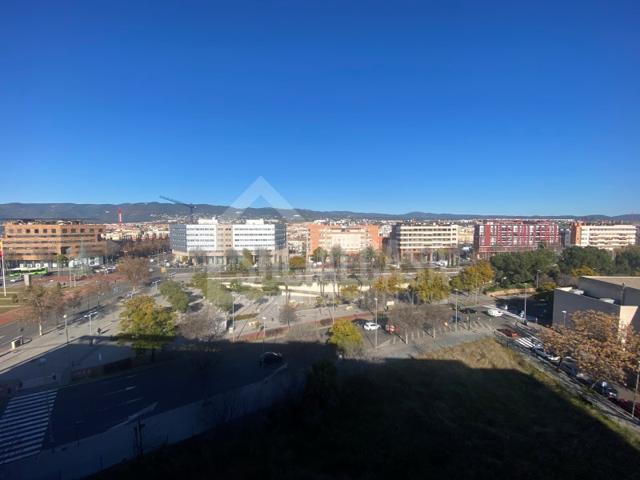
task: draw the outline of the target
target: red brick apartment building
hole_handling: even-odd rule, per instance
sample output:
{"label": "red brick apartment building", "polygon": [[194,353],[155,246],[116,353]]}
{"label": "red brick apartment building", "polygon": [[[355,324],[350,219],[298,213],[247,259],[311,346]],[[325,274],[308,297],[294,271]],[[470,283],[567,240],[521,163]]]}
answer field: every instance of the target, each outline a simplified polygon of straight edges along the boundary
{"label": "red brick apartment building", "polygon": [[537,249],[540,245],[553,249],[560,249],[559,227],[557,223],[549,221],[517,220],[491,220],[476,225],[474,235],[474,252],[477,258],[485,259],[497,253],[518,252]]}

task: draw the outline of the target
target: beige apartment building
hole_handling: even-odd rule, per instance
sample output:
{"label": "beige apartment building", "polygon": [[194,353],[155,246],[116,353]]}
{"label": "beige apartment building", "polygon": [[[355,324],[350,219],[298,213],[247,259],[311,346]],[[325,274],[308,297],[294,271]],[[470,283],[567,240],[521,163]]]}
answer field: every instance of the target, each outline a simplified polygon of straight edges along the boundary
{"label": "beige apartment building", "polygon": [[107,253],[107,243],[103,235],[105,227],[101,224],[88,224],[78,221],[65,220],[55,221],[21,220],[14,220],[3,224],[4,233],[2,237],[5,259],[10,267],[57,267],[57,255],[63,255],[72,261],[91,264],[101,264]]}
{"label": "beige apartment building", "polygon": [[335,246],[340,246],[343,252],[349,255],[356,254],[369,247],[378,250],[381,248],[382,238],[377,225],[365,224],[358,225],[308,224],[308,240],[307,257],[311,256],[314,250],[319,247],[329,251]]}
{"label": "beige apartment building", "polygon": [[392,229],[390,242],[392,253],[400,259],[414,261],[433,261],[437,252],[445,251],[449,254],[457,249],[459,241],[459,226],[455,224],[434,223],[401,223],[394,225]]}
{"label": "beige apartment building", "polygon": [[575,222],[571,228],[571,244],[574,245],[584,247],[590,246],[607,250],[612,250],[636,244],[637,229],[635,225],[626,224],[589,224],[581,222]]}

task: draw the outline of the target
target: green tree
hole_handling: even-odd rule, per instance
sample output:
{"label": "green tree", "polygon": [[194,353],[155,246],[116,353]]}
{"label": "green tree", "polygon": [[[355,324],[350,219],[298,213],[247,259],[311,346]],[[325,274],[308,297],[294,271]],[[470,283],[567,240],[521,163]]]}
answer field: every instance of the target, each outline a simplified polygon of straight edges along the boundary
{"label": "green tree", "polygon": [[451,280],[451,287],[459,290],[470,291],[481,288],[491,282],[494,277],[494,272],[489,262],[485,261],[479,261],[474,264],[463,268],[458,275]]}
{"label": "green tree", "polygon": [[330,337],[328,343],[335,346],[344,356],[354,356],[358,354],[362,351],[363,341],[362,335],[360,331],[351,321],[342,319],[344,320],[336,320],[329,332]]}
{"label": "green tree", "polygon": [[183,289],[181,284],[177,282],[169,280],[164,282],[160,285],[159,291],[163,295],[176,311],[183,312],[183,313],[187,311],[189,303],[189,297],[186,291]]}
{"label": "green tree", "polygon": [[262,290],[264,294],[272,296],[279,295],[280,293],[279,283],[276,281],[271,279],[269,280],[264,279],[262,283]]}
{"label": "green tree", "polygon": [[328,256],[328,252],[323,248],[321,247],[317,247],[312,253],[311,258],[313,262],[320,262],[324,264]]}
{"label": "green tree", "polygon": [[440,273],[434,272],[430,269],[426,269],[419,272],[412,286],[421,301],[428,303],[436,302],[447,298],[450,290],[449,282],[446,276]]}
{"label": "green tree", "polygon": [[377,254],[374,248],[370,246],[367,246],[360,254],[360,256],[364,262],[368,265],[371,265],[374,261],[376,257]]}
{"label": "green tree", "polygon": [[297,313],[295,309],[291,304],[287,303],[280,308],[279,315],[279,319],[281,323],[289,326],[297,322],[298,318]]}
{"label": "green tree", "polygon": [[615,273],[623,275],[640,275],[640,246],[630,246],[616,252],[615,261]]}
{"label": "green tree", "polygon": [[334,269],[338,270],[341,268],[342,264],[342,258],[344,254],[342,247],[338,244],[332,246],[331,251],[331,259]]}
{"label": "green tree", "polygon": [[131,299],[125,303],[124,308],[120,315],[123,334],[121,340],[132,340],[135,348],[144,349],[152,349],[152,356],[156,348],[172,340],[174,333],[174,318],[173,313],[166,309],[157,306],[153,298],[146,296],[139,296]]}
{"label": "green tree", "polygon": [[509,253],[501,253],[493,256],[490,260],[490,265],[493,269],[495,273],[495,280],[503,286],[511,286],[534,282],[537,275],[544,274],[548,274],[555,268],[556,258],[555,252],[546,248],[538,248],[537,250]]}
{"label": "green tree", "polygon": [[300,271],[305,269],[306,267],[306,260],[301,256],[294,256],[290,258],[289,263],[289,268],[293,271]]}
{"label": "green tree", "polygon": [[358,286],[354,284],[350,284],[342,286],[340,290],[340,294],[344,301],[351,303],[359,296],[360,292]]}
{"label": "green tree", "polygon": [[600,275],[606,275],[611,273],[614,269],[613,260],[610,252],[593,247],[583,247],[573,246],[564,250],[561,255],[558,263],[561,273],[570,273],[574,270],[581,267],[588,267]]}
{"label": "green tree", "polygon": [[207,274],[204,272],[196,272],[198,273],[194,273],[191,279],[191,284],[200,290],[203,294],[206,290],[207,286]]}
{"label": "green tree", "polygon": [[213,280],[208,280],[206,290],[204,294],[205,298],[212,304],[224,311],[229,312],[232,310],[234,301],[233,296],[228,290],[228,289],[218,282]]}
{"label": "green tree", "polygon": [[245,248],[242,251],[241,267],[246,271],[252,268],[254,264],[254,257],[251,251]]}

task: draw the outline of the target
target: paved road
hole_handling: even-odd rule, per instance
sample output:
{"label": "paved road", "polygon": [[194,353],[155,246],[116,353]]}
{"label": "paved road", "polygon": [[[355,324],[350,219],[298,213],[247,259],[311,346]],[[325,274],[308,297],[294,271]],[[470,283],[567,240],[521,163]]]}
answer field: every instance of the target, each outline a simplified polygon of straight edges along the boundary
{"label": "paved road", "polygon": [[[21,425],[49,426],[44,435],[38,430],[38,436],[33,436],[30,453],[36,454],[40,449],[59,445],[102,432],[119,424],[145,409],[152,409],[152,413],[159,413],[204,398],[209,395],[230,390],[256,381],[269,375],[273,370],[260,367],[257,360],[264,351],[274,350],[283,354],[289,369],[296,371],[304,369],[331,352],[326,346],[317,344],[302,344],[222,343],[217,353],[183,353],[176,359],[129,371],[120,375],[68,386],[58,389],[47,388],[15,396],[0,406],[0,426],[4,417],[12,414],[14,402],[25,402],[29,395],[45,395],[53,400],[46,407],[34,410],[21,409],[19,421]],[[15,446],[19,437],[0,434],[0,456],[2,452],[2,439]],[[18,429],[8,433],[19,434],[25,433]]]}

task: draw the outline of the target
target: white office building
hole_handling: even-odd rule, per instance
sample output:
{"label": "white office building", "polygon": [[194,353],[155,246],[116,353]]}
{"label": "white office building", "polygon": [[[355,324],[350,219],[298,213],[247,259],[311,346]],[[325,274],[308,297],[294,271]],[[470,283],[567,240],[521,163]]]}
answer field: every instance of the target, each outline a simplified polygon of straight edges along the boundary
{"label": "white office building", "polygon": [[217,222],[213,220],[204,220],[200,219],[197,224],[170,224],[169,230],[170,246],[175,255],[188,257],[195,253],[205,252],[203,253],[213,252],[217,250]]}
{"label": "white office building", "polygon": [[286,229],[284,223],[269,223],[261,219],[255,220],[247,220],[241,223],[220,223],[215,219],[199,219],[197,224],[170,224],[170,245],[173,253],[181,262],[196,258],[198,263],[225,265],[233,255],[241,255],[243,250],[248,250],[255,255],[266,251],[274,261],[286,260],[287,256],[286,245]]}
{"label": "white office building", "polygon": [[286,245],[286,229],[284,224],[280,223],[268,223],[261,219],[255,220],[246,220],[245,223],[233,224],[232,229],[232,248],[239,252],[246,249],[254,253],[262,250],[266,250],[272,252],[284,249]]}

